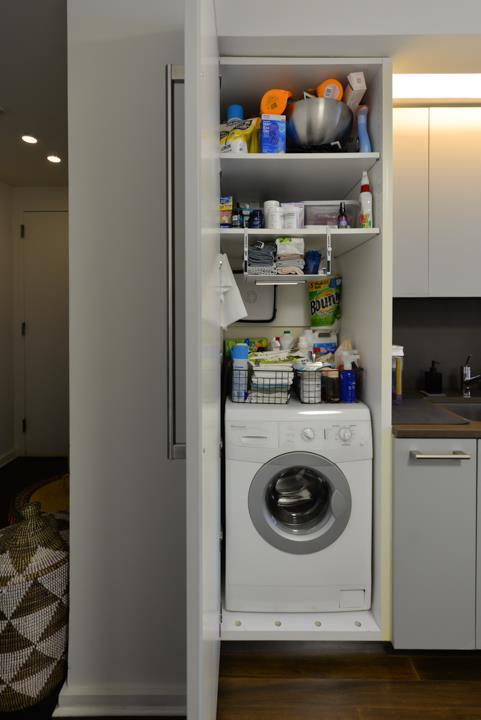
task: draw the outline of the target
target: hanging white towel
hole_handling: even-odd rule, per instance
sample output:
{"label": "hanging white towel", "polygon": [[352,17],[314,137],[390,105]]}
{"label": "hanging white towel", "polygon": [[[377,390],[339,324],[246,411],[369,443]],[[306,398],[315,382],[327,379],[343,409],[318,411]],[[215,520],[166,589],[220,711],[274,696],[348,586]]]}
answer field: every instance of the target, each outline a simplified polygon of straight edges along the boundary
{"label": "hanging white towel", "polygon": [[224,330],[230,325],[246,317],[248,312],[244,304],[237,284],[234,277],[228,258],[226,254],[219,255],[220,275],[220,300],[221,306],[220,310],[221,314],[221,326]]}

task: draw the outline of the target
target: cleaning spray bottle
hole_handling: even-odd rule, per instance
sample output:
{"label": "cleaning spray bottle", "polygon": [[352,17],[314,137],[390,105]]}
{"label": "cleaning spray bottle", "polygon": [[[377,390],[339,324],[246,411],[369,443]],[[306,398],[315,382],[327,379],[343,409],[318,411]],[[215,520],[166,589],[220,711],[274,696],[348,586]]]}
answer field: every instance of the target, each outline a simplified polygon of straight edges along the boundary
{"label": "cleaning spray bottle", "polygon": [[373,228],[372,197],[367,171],[363,171],[362,175],[360,195],[361,210],[360,223],[360,228]]}
{"label": "cleaning spray bottle", "polygon": [[340,399],[341,403],[354,403],[356,400],[356,376],[354,371],[352,368],[352,355],[348,352],[342,352],[343,362],[343,368],[340,372]]}
{"label": "cleaning spray bottle", "polygon": [[359,152],[364,153],[368,153],[372,152],[372,147],[367,127],[368,111],[368,105],[362,105],[358,107],[357,116],[357,125],[359,145]]}

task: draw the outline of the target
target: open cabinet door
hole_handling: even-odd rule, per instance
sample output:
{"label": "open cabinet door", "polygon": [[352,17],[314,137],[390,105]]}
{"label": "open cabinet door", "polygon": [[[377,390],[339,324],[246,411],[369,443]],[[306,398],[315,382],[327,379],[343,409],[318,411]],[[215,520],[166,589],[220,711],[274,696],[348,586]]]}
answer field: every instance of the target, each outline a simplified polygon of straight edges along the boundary
{"label": "open cabinet door", "polygon": [[213,0],[186,0],[185,70],[186,194],[186,307],[187,419],[186,425],[187,521],[187,700],[189,720],[215,720],[216,714],[220,635],[220,358],[221,345],[219,283],[220,278],[218,214],[219,188],[218,136],[219,124],[219,77],[217,39]]}

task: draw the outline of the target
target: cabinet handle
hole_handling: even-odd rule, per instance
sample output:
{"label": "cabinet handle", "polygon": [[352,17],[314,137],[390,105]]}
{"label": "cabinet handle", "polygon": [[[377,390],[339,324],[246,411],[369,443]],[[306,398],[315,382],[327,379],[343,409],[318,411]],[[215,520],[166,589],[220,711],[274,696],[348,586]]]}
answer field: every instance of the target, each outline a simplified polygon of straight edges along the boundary
{"label": "cabinet handle", "polygon": [[185,444],[176,442],[176,414],[175,379],[175,311],[174,302],[175,280],[174,243],[174,167],[173,144],[174,104],[174,82],[183,82],[183,69],[178,66],[166,65],[166,149],[167,171],[167,260],[166,264],[167,274],[167,371],[168,375],[167,382],[168,418],[167,427],[168,459],[186,459],[186,449]]}
{"label": "cabinet handle", "polygon": [[416,450],[410,451],[410,455],[413,459],[418,460],[471,460],[471,455],[462,451],[454,451],[451,453],[423,453]]}

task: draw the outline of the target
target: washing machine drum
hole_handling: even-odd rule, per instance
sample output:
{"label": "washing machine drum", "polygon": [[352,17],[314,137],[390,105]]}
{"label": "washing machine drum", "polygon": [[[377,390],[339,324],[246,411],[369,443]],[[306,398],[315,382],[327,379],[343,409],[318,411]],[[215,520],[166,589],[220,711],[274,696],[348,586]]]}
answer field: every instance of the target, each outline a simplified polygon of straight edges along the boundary
{"label": "washing machine drum", "polygon": [[249,491],[248,500],[249,513],[256,530],[269,544],[278,549],[292,554],[306,554],[321,551],[333,543],[344,531],[348,524],[351,512],[351,494],[348,482],[339,467],[322,456],[307,452],[290,452],[274,458],[261,467],[253,478]]}

